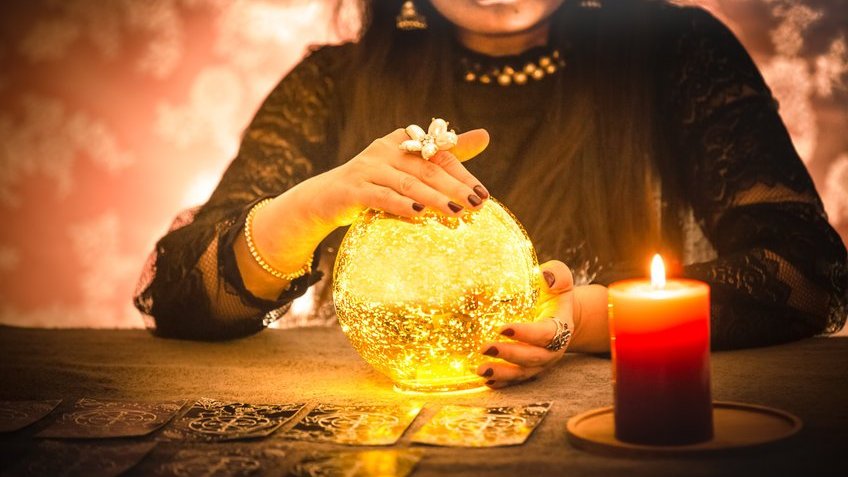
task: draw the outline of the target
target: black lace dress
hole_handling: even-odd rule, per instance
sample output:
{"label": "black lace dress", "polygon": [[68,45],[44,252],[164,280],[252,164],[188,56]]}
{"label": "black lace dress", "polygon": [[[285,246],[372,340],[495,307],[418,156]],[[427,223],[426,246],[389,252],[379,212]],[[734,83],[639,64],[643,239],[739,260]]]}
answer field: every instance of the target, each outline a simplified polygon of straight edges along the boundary
{"label": "black lace dress", "polygon": [[[663,75],[669,91],[659,108],[671,136],[664,138],[679,159],[674,176],[661,179],[679,181],[689,215],[673,223],[684,240],[684,274],[710,283],[712,293],[712,341],[717,348],[772,344],[837,330],[844,324],[848,307],[848,272],[845,247],[827,220],[812,181],[794,149],[777,112],[777,104],[746,52],[725,26],[699,9],[679,8],[680,34],[667,43],[676,65]],[[226,339],[254,333],[282,317],[283,327],[294,324],[286,313],[293,300],[314,285],[309,324],[329,324],[334,320],[329,281],[342,230],[331,235],[316,252],[312,273],[294,281],[274,302],[260,299],[247,292],[237,269],[232,244],[242,229],[247,210],[261,198],[278,195],[306,178],[335,167],[349,74],[352,67],[346,60],[354,44],[315,49],[271,92],[244,134],[240,150],[207,204],[181,214],[157,245],[140,280],[134,303],[158,336],[198,339]],[[489,129],[500,158],[514,157],[535,127],[549,85],[545,80],[508,88],[466,82],[457,74],[455,86],[462,116],[453,122]],[[588,257],[579,246],[560,258],[574,269],[577,283],[607,283],[618,271],[602,257]],[[490,157],[483,161],[469,161],[469,169],[499,198],[510,184],[510,162]]]}

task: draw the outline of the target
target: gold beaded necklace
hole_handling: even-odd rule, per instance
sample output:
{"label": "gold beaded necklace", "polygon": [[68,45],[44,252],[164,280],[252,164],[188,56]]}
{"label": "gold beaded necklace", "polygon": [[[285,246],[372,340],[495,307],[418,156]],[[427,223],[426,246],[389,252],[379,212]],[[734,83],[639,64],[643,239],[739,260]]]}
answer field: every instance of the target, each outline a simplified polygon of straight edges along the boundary
{"label": "gold beaded necklace", "polygon": [[540,80],[555,73],[565,67],[566,63],[557,49],[551,52],[543,54],[535,61],[527,61],[523,66],[506,64],[502,65],[483,66],[481,63],[472,61],[463,57],[461,61],[464,71],[463,77],[466,82],[472,83],[477,82],[485,85],[496,84],[501,86],[520,85],[526,84],[529,79]]}

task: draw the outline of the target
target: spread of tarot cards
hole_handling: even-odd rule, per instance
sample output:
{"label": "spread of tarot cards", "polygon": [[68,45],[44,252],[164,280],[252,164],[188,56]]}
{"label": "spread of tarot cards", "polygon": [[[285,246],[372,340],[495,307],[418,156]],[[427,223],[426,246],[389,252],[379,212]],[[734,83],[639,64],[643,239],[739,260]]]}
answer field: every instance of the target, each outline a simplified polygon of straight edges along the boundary
{"label": "spread of tarot cards", "polygon": [[[208,398],[160,401],[121,401],[90,398],[71,400],[0,401],[0,436],[32,440],[10,465],[0,468],[2,474],[52,477],[142,475],[167,476],[200,475],[230,476],[259,475],[324,476],[408,476],[426,456],[426,446],[477,447],[523,445],[551,408],[551,402],[532,403],[523,406],[481,407],[449,405],[436,406],[415,432],[407,432],[426,406],[409,402],[393,405],[348,405],[295,402],[273,403],[248,403]],[[298,448],[297,442],[316,443],[306,450]],[[333,445],[322,450],[320,445]]]}

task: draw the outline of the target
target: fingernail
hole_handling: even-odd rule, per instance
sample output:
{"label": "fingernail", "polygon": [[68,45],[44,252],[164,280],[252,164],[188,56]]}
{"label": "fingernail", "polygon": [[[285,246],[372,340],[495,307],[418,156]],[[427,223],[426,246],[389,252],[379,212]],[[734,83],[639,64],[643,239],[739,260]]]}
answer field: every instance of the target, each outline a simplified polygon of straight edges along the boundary
{"label": "fingernail", "polygon": [[415,201],[412,205],[412,208],[417,212],[418,212],[422,211],[425,207],[424,205],[416,202]]}
{"label": "fingernail", "polygon": [[495,380],[489,380],[485,382],[485,385],[490,386],[494,384],[495,382]]}
{"label": "fingernail", "polygon": [[480,185],[477,185],[472,188],[476,195],[482,199],[485,199],[489,197],[489,194],[484,187]]}
{"label": "fingernail", "polygon": [[449,209],[456,213],[460,212],[463,208],[462,206],[452,201],[449,201],[448,204]]}
{"label": "fingernail", "polygon": [[494,357],[498,355],[498,349],[493,346],[489,348],[483,353],[484,355]]}
{"label": "fingernail", "polygon": [[544,278],[549,288],[550,288],[554,285],[555,281],[555,277],[553,273],[547,270],[543,272],[543,274]]}
{"label": "fingernail", "polygon": [[478,195],[470,194],[467,199],[468,199],[469,203],[476,207],[482,203],[482,199],[477,196]]}
{"label": "fingernail", "polygon": [[493,374],[493,369],[491,368],[487,368],[487,369],[482,375],[481,373],[481,377],[491,377]]}
{"label": "fingernail", "polygon": [[500,332],[500,334],[507,337],[511,337],[515,335],[515,333],[514,329],[510,328],[506,328]]}

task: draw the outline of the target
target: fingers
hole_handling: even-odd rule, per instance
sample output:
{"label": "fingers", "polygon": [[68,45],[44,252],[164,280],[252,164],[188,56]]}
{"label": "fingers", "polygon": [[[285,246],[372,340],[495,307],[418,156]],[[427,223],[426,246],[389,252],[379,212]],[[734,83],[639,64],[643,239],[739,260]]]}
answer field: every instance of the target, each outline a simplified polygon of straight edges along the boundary
{"label": "fingers", "polygon": [[488,146],[490,138],[488,132],[484,129],[475,129],[459,135],[457,145],[449,151],[441,151],[434,156],[431,160],[438,164],[447,172],[455,178],[474,190],[475,194],[482,199],[487,199],[490,195],[485,188],[461,163],[466,161],[478,155]]}
{"label": "fingers", "polygon": [[[557,327],[552,319],[544,319],[539,321],[528,323],[517,323],[509,324],[503,327],[501,334],[510,338],[515,341],[521,342],[529,345],[543,348],[549,344],[556,333]],[[496,344],[499,348],[501,343]],[[557,318],[562,320],[562,316]]]}
{"label": "fingers", "polygon": [[542,347],[519,342],[499,342],[489,345],[484,349],[483,354],[487,356],[495,357],[516,365],[529,368],[540,367],[544,367],[554,362],[560,358],[563,353],[550,351]]}
{"label": "fingers", "polygon": [[537,374],[560,359],[565,353],[564,349],[552,352],[546,348],[553,340],[558,330],[554,318],[573,330],[573,277],[567,266],[559,261],[550,261],[540,266],[540,279],[543,283],[543,296],[536,308],[536,314],[543,318],[531,323],[512,323],[501,327],[500,334],[513,340],[512,342],[489,343],[480,351],[485,355],[497,358],[497,361],[485,363],[478,368],[478,374],[489,379],[486,383],[491,388],[501,387],[525,380]]}
{"label": "fingers", "polygon": [[[418,155],[401,151],[397,146],[409,138],[405,130],[400,128],[373,142],[358,158],[361,166],[359,175],[375,185],[387,187],[417,202],[446,214],[456,216],[466,209],[479,209],[490,194],[485,188],[462,164],[453,151],[469,158],[483,150],[488,143],[488,133],[484,130],[475,130],[458,136],[459,142],[452,151],[440,151],[428,161]],[[390,171],[381,166],[389,166]]]}
{"label": "fingers", "polygon": [[456,155],[448,151],[440,151],[429,160],[440,167],[447,173],[455,179],[466,186],[473,194],[481,199],[488,199],[489,193],[479,180],[465,168]]}
{"label": "fingers", "polygon": [[516,342],[511,343],[493,343],[485,347],[483,354],[497,358],[498,360],[484,363],[479,366],[476,371],[478,375],[487,379],[486,385],[492,388],[499,388],[527,380],[538,374],[562,358],[563,353],[550,351],[542,347]]}
{"label": "fingers", "polygon": [[540,266],[543,295],[537,305],[536,312],[539,320],[528,323],[511,323],[503,326],[499,333],[513,340],[535,346],[544,347],[550,343],[556,331],[556,324],[549,318],[555,318],[573,328],[573,277],[571,271],[563,262],[554,260],[546,262]]}
{"label": "fingers", "polygon": [[487,380],[485,384],[491,388],[496,389],[515,384],[532,378],[542,372],[546,368],[542,367],[527,368],[504,362],[489,362],[481,365],[477,368],[476,373]]}
{"label": "fingers", "polygon": [[540,265],[544,285],[543,289],[551,294],[558,294],[571,291],[574,285],[573,280],[573,276],[569,268],[563,262],[556,260],[552,260]]}
{"label": "fingers", "polygon": [[409,197],[399,194],[391,188],[370,183],[366,183],[360,187],[359,194],[359,203],[366,208],[372,208],[380,210],[396,215],[404,217],[411,217],[419,214],[424,210],[424,205]]}
{"label": "fingers", "polygon": [[488,132],[484,129],[476,129],[458,135],[458,143],[451,151],[459,161],[464,162],[474,157],[482,152],[488,146],[490,138]]}
{"label": "fingers", "polygon": [[[446,151],[441,151],[429,161],[421,158],[405,154],[390,163],[393,167],[417,178],[425,184],[447,196],[449,199],[465,208],[476,209],[482,206],[483,199],[473,188],[479,185],[479,181],[471,175],[453,155]],[[461,175],[468,183],[463,182],[455,176]],[[445,165],[451,167],[453,174],[445,169]],[[429,207],[431,204],[425,202]]]}
{"label": "fingers", "polygon": [[[410,207],[405,210],[407,216],[418,214],[422,211],[411,208],[412,204],[418,204],[432,208],[448,215],[458,214],[468,203],[458,204],[450,197],[444,194],[435,188],[423,182],[416,176],[400,170],[389,167],[378,167],[373,173],[369,180],[375,185],[390,188],[399,195],[411,200]],[[377,206],[383,210],[388,210],[382,207],[382,204],[368,204],[372,207]],[[438,170],[438,166],[430,166]]]}

